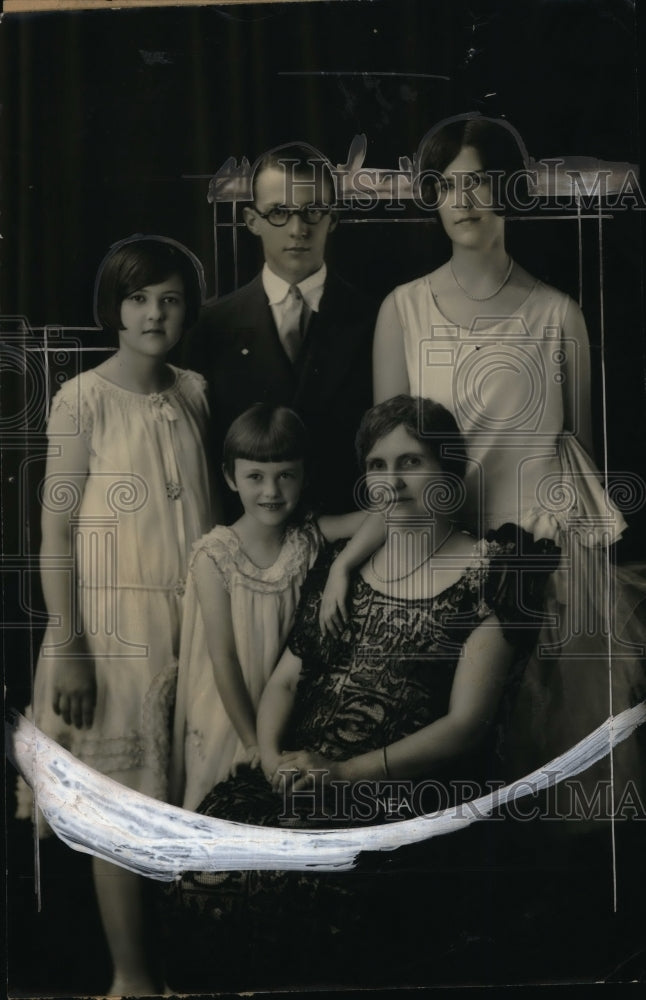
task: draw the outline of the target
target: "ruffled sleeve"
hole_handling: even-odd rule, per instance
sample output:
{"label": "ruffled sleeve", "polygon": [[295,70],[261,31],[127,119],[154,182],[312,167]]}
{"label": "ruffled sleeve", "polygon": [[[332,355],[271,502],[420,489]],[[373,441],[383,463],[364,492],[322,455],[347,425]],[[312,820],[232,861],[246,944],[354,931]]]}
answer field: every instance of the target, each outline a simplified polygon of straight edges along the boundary
{"label": "ruffled sleeve", "polygon": [[194,395],[206,397],[207,391],[207,383],[205,378],[199,373],[191,370],[174,368],[177,380],[185,392]]}
{"label": "ruffled sleeve", "polygon": [[580,542],[587,548],[598,546],[605,547],[618,541],[627,526],[622,514],[612,501],[609,490],[604,488],[601,474],[590,457],[572,433],[565,431],[559,436],[558,443],[560,471],[544,477],[540,487],[538,504],[523,513],[522,527],[537,539],[550,538],[559,542],[567,532],[575,531]]}
{"label": "ruffled sleeve", "polygon": [[325,544],[325,539],[321,532],[316,516],[312,513],[308,513],[304,519],[303,523],[297,530],[301,542],[303,559],[305,564],[309,570],[315,565],[320,551]]}
{"label": "ruffled sleeve", "polygon": [[237,545],[234,535],[228,529],[218,526],[194,544],[189,563],[189,573],[193,576],[196,559],[202,555],[208,558],[212,571],[219,577],[227,592],[231,594],[231,580],[236,567],[235,558],[235,552]]}
{"label": "ruffled sleeve", "polygon": [[545,538],[535,541],[531,534],[514,524],[508,523],[488,533],[482,546],[488,562],[484,590],[485,602],[498,618],[506,640],[521,652],[529,652],[537,640],[539,631],[544,621],[544,604],[545,590],[550,576],[559,564],[560,550],[552,540]]}
{"label": "ruffled sleeve", "polygon": [[200,425],[202,434],[206,434],[209,417],[209,409],[207,383],[204,377],[196,372],[171,366],[175,375],[175,384],[170,395],[176,394],[180,396]]}
{"label": "ruffled sleeve", "polygon": [[256,566],[246,555],[236,534],[229,526],[217,525],[194,546],[189,569],[193,567],[194,562],[200,553],[204,553],[214,565],[228,593],[240,586],[248,590],[266,594],[283,592],[294,585],[296,580],[299,584],[315,561],[319,550],[321,537],[313,520],[309,525],[291,527],[287,533],[279,556],[271,566],[264,568]]}
{"label": "ruffled sleeve", "polygon": [[81,433],[89,448],[91,442],[94,424],[92,411],[82,378],[78,377],[70,380],[62,385],[52,402],[47,428],[47,436],[68,433],[73,429]]}

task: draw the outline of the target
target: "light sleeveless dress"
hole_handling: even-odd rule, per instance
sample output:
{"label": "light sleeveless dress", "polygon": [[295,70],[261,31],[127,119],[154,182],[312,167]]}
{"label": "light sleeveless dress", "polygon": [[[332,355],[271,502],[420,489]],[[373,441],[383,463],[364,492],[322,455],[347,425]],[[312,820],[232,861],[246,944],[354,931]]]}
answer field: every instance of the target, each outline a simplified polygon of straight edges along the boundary
{"label": "light sleeveless dress", "polygon": [[477,535],[508,521],[528,524],[530,517],[544,513],[548,506],[539,504],[544,490],[553,487],[554,477],[560,472],[559,441],[564,418],[562,378],[563,353],[562,332],[568,310],[575,305],[568,296],[537,281],[515,316],[476,320],[470,329],[453,324],[441,313],[434,296],[429,275],[395,289],[392,295],[402,331],[411,394],[427,397],[443,404],[452,412],[467,443],[469,461],[466,478],[466,501],[461,515]]}

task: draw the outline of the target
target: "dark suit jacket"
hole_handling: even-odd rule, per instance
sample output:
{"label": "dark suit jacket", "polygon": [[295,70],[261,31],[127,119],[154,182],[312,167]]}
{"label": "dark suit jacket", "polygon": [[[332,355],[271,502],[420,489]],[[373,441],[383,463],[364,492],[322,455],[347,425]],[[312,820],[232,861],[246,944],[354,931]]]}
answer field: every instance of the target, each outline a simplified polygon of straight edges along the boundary
{"label": "dark suit jacket", "polygon": [[196,325],[187,336],[184,365],[203,374],[209,383],[215,465],[220,466],[222,440],[232,420],[257,401],[286,405],[298,412],[310,432],[313,453],[309,464],[310,502],[328,513],[354,509],[353,490],[357,475],[354,438],[361,416],[372,403],[371,349],[377,305],[329,271],[318,313],[312,313],[302,349],[295,365],[290,362],[282,346],[260,275],[236,292],[207,302]]}

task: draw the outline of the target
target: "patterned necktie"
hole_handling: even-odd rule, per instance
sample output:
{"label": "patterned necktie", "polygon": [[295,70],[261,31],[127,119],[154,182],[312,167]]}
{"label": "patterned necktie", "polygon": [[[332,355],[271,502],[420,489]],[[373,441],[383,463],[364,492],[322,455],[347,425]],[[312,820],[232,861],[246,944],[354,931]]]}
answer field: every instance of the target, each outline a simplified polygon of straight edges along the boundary
{"label": "patterned necktie", "polygon": [[288,356],[293,363],[296,359],[302,346],[304,331],[304,324],[307,308],[302,295],[297,285],[291,285],[288,292],[287,303],[283,316],[281,327],[281,340]]}

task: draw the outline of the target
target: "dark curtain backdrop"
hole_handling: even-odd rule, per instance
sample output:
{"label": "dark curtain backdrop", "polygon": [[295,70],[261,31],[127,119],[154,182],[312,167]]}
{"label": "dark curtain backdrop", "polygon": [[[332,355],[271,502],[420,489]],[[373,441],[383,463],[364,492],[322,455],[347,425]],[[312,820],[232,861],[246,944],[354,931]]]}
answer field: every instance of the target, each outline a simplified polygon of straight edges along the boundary
{"label": "dark curtain backdrop", "polygon": [[[505,115],[520,131],[532,156],[583,155],[636,162],[639,158],[633,5],[625,0],[513,0],[492,3],[458,0],[379,0],[356,2],[323,2],[131,11],[115,10],[8,17],[2,25],[4,112],[4,244],[9,250],[4,277],[3,311],[25,313],[32,324],[84,325],[92,321],[91,296],[96,268],[108,245],[131,232],[162,232],[185,242],[203,259],[209,278],[213,269],[211,214],[206,201],[207,180],[186,180],[186,175],[213,174],[228,156],[255,158],[263,150],[293,137],[310,141],[336,162],[343,161],[354,133],[368,134],[367,166],[396,167],[399,155],[412,154],[425,131],[442,117],[470,110]],[[401,262],[368,239],[360,262],[352,252],[345,255],[377,293],[419,269],[411,256]],[[558,262],[543,264],[556,281]]]}
{"label": "dark curtain backdrop", "polygon": [[[38,344],[42,326],[91,327],[94,276],[109,245],[135,232],[172,236],[192,249],[204,263],[209,293],[214,292],[213,216],[207,201],[208,179],[229,156],[253,159],[264,150],[288,140],[308,140],[336,163],[345,161],[354,134],[368,136],[367,167],[397,168],[399,156],[412,156],[423,134],[442,117],[471,110],[505,117],[520,131],[531,157],[586,156],[612,161],[640,162],[636,16],[643,36],[643,6],[625,0],[339,0],[324,2],[6,16],[0,26],[2,90],[2,321],[5,332],[15,330],[14,317],[26,317]],[[591,881],[584,858],[563,852],[540,888],[511,870],[493,882],[465,871],[444,879],[439,896],[468,914],[473,893],[497,893],[474,938],[461,940],[436,981],[498,983],[597,978],[613,966],[620,980],[636,969],[634,956],[643,954],[644,903],[635,899],[641,882],[619,865],[621,914],[609,914],[611,862],[593,856],[599,878]],[[594,417],[598,454],[603,443],[602,360],[606,378],[608,467],[644,475],[643,213],[623,212],[604,223],[603,281],[606,352],[601,356],[600,268],[596,221],[583,223],[583,304],[593,348]],[[33,876],[30,835],[11,827],[12,913],[9,946],[12,996],[101,991],[108,974],[85,861],[55,842],[43,848],[43,914],[38,918],[30,895]],[[42,472],[44,406],[29,432],[4,450],[2,472],[5,572],[3,651],[11,700],[21,706],[29,696],[29,663],[40,638],[38,570],[24,571],[20,545],[38,551],[38,497],[32,485]],[[436,225],[415,223],[407,212],[400,223],[341,224],[329,252],[334,268],[377,298],[445,260],[447,248]],[[573,222],[541,221],[510,225],[511,251],[527,269],[578,298],[578,237]],[[0,375],[5,399],[12,393],[17,411],[37,393],[11,353]],[[259,267],[258,247],[248,233],[239,231],[239,280],[247,280]],[[229,231],[221,245],[221,291],[229,291],[235,279]],[[628,556],[646,552],[644,511],[632,518]],[[95,333],[82,338],[85,348],[102,343]],[[101,360],[88,352],[83,368]]]}
{"label": "dark curtain backdrop", "polygon": [[[504,115],[520,132],[532,157],[585,155],[613,161],[639,162],[635,8],[628,0],[473,0],[377,0],[324,2],[31,15],[8,17],[2,25],[4,240],[2,312],[26,316],[31,325],[92,326],[92,295],[96,268],[110,244],[134,232],[168,234],[189,246],[204,262],[209,293],[215,291],[212,213],[206,199],[208,179],[229,156],[254,158],[262,151],[289,139],[309,140],[335,163],[345,161],[353,135],[368,135],[367,166],[396,168],[400,155],[412,155],[425,131],[442,117],[470,110]],[[627,212],[605,227],[605,293],[611,468],[631,468],[645,429],[634,418],[643,408],[643,378],[640,218]],[[447,249],[433,226],[342,225],[331,247],[332,264],[377,298],[442,261]],[[512,249],[528,269],[577,297],[576,237],[572,223],[516,226],[511,235]],[[596,226],[591,222],[584,231],[584,306],[594,349],[600,342]],[[261,260],[254,239],[239,232],[240,281],[252,276]],[[230,242],[222,241],[220,291],[233,288]],[[601,409],[596,410],[597,440],[601,441]]]}

